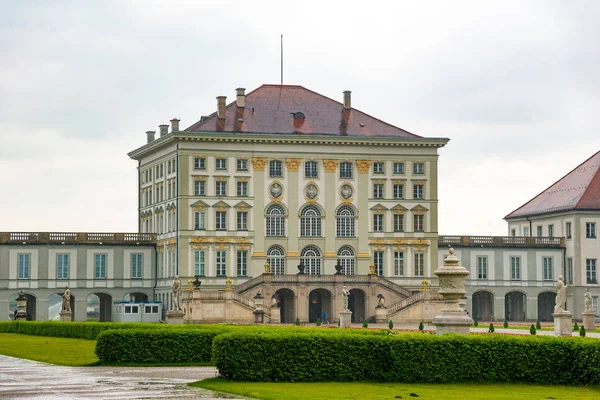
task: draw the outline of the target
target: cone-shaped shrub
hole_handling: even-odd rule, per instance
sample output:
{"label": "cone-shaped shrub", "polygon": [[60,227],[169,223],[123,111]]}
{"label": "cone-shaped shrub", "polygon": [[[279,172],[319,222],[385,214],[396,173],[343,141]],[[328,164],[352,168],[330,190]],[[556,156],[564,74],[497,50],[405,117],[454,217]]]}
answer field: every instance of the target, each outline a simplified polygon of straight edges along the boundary
{"label": "cone-shaped shrub", "polygon": [[475,317],[474,322],[474,326],[477,327],[478,325],[478,321]]}
{"label": "cone-shaped shrub", "polygon": [[573,331],[579,331],[579,327],[577,323],[578,322],[575,322],[573,327]]}
{"label": "cone-shaped shrub", "polygon": [[508,328],[509,324],[508,325],[508,321],[509,320],[505,319],[503,325],[504,328]]}
{"label": "cone-shaped shrub", "polygon": [[297,317],[295,321],[295,325],[299,325],[298,326],[300,325],[300,321],[298,317]]}
{"label": "cone-shaped shrub", "polygon": [[531,324],[530,330],[530,334],[532,335],[536,335],[537,331],[536,333],[536,329],[534,325],[535,324]]}
{"label": "cone-shaped shrub", "polygon": [[580,337],[584,337],[586,336],[585,327],[582,325],[580,328],[579,333]]}
{"label": "cone-shaped shrub", "polygon": [[363,321],[362,327],[364,328],[368,328],[368,323],[366,319],[364,320]]}
{"label": "cone-shaped shrub", "polygon": [[317,318],[316,322],[316,326],[321,326],[322,323],[320,318]]}
{"label": "cone-shaped shrub", "polygon": [[541,325],[539,320],[537,320],[536,325],[536,329],[539,329],[537,330],[541,329]]}
{"label": "cone-shaped shrub", "polygon": [[489,330],[490,333],[494,333],[495,329],[493,323],[490,323]]}
{"label": "cone-shaped shrub", "polygon": [[419,328],[418,326],[419,331],[423,331],[424,330],[424,326],[422,320],[419,324]]}
{"label": "cone-shaped shrub", "polygon": [[389,320],[388,325],[389,329],[393,329],[394,325],[394,324],[392,320]]}

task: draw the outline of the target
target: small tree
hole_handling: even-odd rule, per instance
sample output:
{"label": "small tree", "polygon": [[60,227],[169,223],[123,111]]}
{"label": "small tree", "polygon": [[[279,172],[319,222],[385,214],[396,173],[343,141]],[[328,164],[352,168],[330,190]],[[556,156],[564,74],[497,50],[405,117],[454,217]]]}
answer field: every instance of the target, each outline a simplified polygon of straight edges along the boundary
{"label": "small tree", "polygon": [[536,335],[537,331],[536,333],[536,329],[534,325],[535,324],[531,324],[530,330],[530,334],[532,335]]}
{"label": "small tree", "polygon": [[490,323],[489,327],[489,331],[490,333],[494,333],[495,329],[493,323]]}
{"label": "small tree", "polygon": [[539,320],[537,320],[536,325],[536,329],[540,330],[541,329],[541,325]]}
{"label": "small tree", "polygon": [[584,337],[586,336],[585,327],[582,325],[580,328],[579,333],[580,337]]}
{"label": "small tree", "polygon": [[574,333],[575,331],[579,331],[580,328],[579,327],[577,323],[578,322],[575,322],[573,328]]}
{"label": "small tree", "polygon": [[320,318],[317,318],[316,322],[316,326],[321,326],[322,323]]}
{"label": "small tree", "polygon": [[418,327],[419,331],[423,331],[424,329],[424,325],[422,320],[421,322],[420,322]]}
{"label": "small tree", "polygon": [[393,329],[394,325],[393,321],[391,320],[389,320],[388,325],[388,326],[390,330]]}
{"label": "small tree", "polygon": [[299,326],[300,325],[300,321],[298,317],[297,317],[295,321],[295,325]]}
{"label": "small tree", "polygon": [[509,320],[505,319],[503,325],[504,328],[508,328],[509,324],[508,325],[508,321]]}
{"label": "small tree", "polygon": [[477,327],[478,325],[478,321],[476,317],[474,320],[474,326]]}
{"label": "small tree", "polygon": [[364,320],[363,321],[362,327],[364,328],[368,328],[368,323],[366,319]]}

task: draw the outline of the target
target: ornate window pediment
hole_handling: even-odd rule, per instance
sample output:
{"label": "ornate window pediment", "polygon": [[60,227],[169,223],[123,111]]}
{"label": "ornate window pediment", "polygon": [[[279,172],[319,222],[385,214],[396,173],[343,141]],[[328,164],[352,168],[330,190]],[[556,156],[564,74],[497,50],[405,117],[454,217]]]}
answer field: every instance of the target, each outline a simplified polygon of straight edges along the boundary
{"label": "ornate window pediment", "polygon": [[201,200],[198,201],[190,205],[192,206],[189,207],[199,209],[208,208],[209,206],[208,204]]}
{"label": "ornate window pediment", "polygon": [[383,212],[388,210],[388,208],[380,204],[377,204],[369,209],[372,211],[379,212]]}
{"label": "ornate window pediment", "polygon": [[244,201],[242,201],[233,206],[235,207],[233,208],[240,209],[247,209],[252,208],[252,206]]}

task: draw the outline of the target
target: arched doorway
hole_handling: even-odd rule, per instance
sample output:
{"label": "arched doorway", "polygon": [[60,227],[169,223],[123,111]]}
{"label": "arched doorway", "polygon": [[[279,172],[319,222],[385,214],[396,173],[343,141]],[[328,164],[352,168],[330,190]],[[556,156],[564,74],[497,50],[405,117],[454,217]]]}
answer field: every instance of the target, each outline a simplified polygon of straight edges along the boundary
{"label": "arched doorway", "polygon": [[296,297],[294,292],[291,289],[283,288],[276,291],[275,294],[279,301],[278,302],[280,309],[281,323],[287,324],[291,324],[295,322],[296,316]]}
{"label": "arched doorway", "polygon": [[526,295],[521,292],[513,291],[505,294],[505,319],[511,321],[524,321],[526,318]]}
{"label": "arched doorway", "polygon": [[143,293],[136,292],[132,292],[125,295],[124,294],[123,300],[129,302],[148,302],[148,298],[147,294]]}
{"label": "arched doorway", "polygon": [[348,298],[348,305],[351,312],[352,310],[351,319],[351,323],[358,323],[362,322],[365,318],[365,294],[363,290],[357,289],[351,289],[350,294]]}
{"label": "arched doorway", "polygon": [[473,294],[472,299],[472,318],[481,321],[489,321],[494,313],[493,306],[493,293],[486,291],[478,291]]}
{"label": "arched doorway", "polygon": [[[27,320],[36,320],[36,297],[30,294],[24,293],[23,294],[27,299],[26,308],[25,308],[27,315]],[[17,293],[9,296],[9,307],[8,311],[10,319],[14,319],[14,313],[17,308],[17,304],[16,300],[20,295],[22,293]]]}
{"label": "arched doorway", "polygon": [[332,312],[332,295],[328,290],[324,289],[316,289],[309,293],[309,322],[316,322],[317,318],[323,319],[323,311],[325,311],[325,315],[327,320],[331,321],[333,319]]}
{"label": "arched doorway", "polygon": [[99,322],[103,322],[112,321],[112,296],[108,294],[102,293],[91,293],[87,298],[87,320],[98,320]]}
{"label": "arched doorway", "polygon": [[541,321],[552,321],[553,319],[552,315],[554,308],[556,300],[556,292],[543,292],[538,295],[538,319]]}

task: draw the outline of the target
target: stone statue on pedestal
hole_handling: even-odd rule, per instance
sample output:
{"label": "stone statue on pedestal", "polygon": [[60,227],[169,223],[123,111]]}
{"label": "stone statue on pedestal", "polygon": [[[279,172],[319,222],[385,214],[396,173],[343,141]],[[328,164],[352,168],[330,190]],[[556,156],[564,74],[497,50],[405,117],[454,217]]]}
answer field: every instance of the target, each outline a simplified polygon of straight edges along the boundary
{"label": "stone statue on pedestal", "polygon": [[175,276],[175,278],[172,285],[172,297],[173,305],[172,309],[178,311],[182,311],[180,302],[181,298],[181,281],[179,277],[180,276]]}
{"label": "stone statue on pedestal", "polygon": [[592,311],[592,299],[591,294],[588,287],[585,293],[584,297],[585,301],[585,310],[583,311]]}
{"label": "stone statue on pedestal", "polygon": [[342,292],[342,296],[343,302],[342,310],[349,310],[349,297],[350,293],[346,286],[343,286]]}
{"label": "stone statue on pedestal", "polygon": [[67,286],[65,289],[65,291],[62,296],[62,311],[65,312],[71,312],[71,306],[70,302],[71,296],[69,287]]}
{"label": "stone statue on pedestal", "polygon": [[556,286],[556,304],[554,309],[554,313],[565,312],[566,300],[566,289],[568,285],[565,285],[563,281],[563,276],[561,275],[558,279]]}

